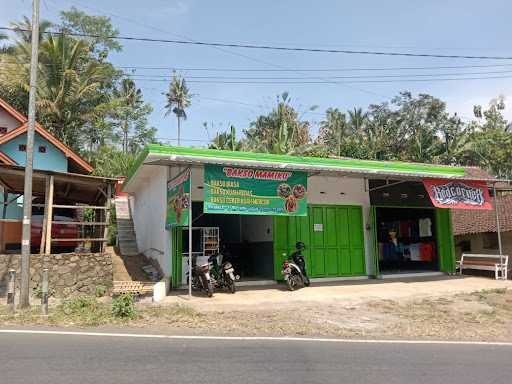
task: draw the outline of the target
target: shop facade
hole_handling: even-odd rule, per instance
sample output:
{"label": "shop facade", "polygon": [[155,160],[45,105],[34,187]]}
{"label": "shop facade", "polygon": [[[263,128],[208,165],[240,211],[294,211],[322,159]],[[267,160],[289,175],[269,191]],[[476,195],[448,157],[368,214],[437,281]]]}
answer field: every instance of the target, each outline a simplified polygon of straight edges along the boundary
{"label": "shop facade", "polygon": [[[230,255],[243,282],[280,280],[281,263],[292,252],[297,241],[305,242],[308,271],[312,278],[331,279],[361,279],[389,274],[412,272],[453,272],[455,267],[454,247],[449,209],[435,207],[423,183],[424,178],[448,181],[466,179],[463,168],[392,162],[363,161],[348,159],[322,159],[151,145],[142,154],[134,170],[124,183],[123,190],[129,194],[139,250],[157,261],[175,289],[182,286],[185,278],[189,247],[187,226],[168,225],[168,183],[187,169],[190,173],[190,191],[192,202],[192,252],[201,257],[217,252]],[[277,184],[277,195],[281,195],[284,209],[273,207],[273,201],[282,201],[273,196],[267,208],[254,208],[255,203],[264,206],[268,194],[275,194]],[[211,180],[212,171],[225,173],[223,181]],[[279,177],[304,177],[297,185]],[[253,178],[238,190],[239,180],[248,175]],[[238,197],[221,197],[231,187]]]}

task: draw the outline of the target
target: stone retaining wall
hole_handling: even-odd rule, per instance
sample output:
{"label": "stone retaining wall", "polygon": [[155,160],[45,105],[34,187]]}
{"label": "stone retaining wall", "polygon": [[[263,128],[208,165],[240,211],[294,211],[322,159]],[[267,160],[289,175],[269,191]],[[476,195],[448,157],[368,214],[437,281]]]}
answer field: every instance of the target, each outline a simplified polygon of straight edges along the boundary
{"label": "stone retaining wall", "polygon": [[[54,297],[66,297],[81,294],[95,294],[97,286],[104,286],[108,292],[111,288],[113,283],[112,261],[110,253],[96,253],[80,254],[70,253],[68,254],[40,255],[31,255],[30,274],[30,284],[31,292],[40,286],[42,269],[48,267],[49,279],[49,287],[54,293]],[[16,269],[16,286],[19,290],[20,278],[20,273],[21,255],[17,254],[0,254],[0,293],[4,294],[7,283],[9,269]]]}

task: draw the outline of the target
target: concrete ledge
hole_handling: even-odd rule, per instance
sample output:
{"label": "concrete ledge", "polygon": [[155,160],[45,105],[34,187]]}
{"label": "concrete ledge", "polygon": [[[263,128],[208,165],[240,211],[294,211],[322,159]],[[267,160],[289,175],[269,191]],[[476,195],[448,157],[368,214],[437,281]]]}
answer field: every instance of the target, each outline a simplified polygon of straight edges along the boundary
{"label": "concrete ledge", "polygon": [[446,273],[442,272],[415,272],[413,273],[404,273],[386,274],[382,274],[378,277],[381,279],[395,279],[408,278],[429,277],[435,277],[448,275]]}
{"label": "concrete ledge", "polygon": [[310,278],[311,282],[319,282],[317,283],[325,282],[350,281],[367,280],[371,277],[367,276],[348,276],[344,277],[334,277],[314,278]]}

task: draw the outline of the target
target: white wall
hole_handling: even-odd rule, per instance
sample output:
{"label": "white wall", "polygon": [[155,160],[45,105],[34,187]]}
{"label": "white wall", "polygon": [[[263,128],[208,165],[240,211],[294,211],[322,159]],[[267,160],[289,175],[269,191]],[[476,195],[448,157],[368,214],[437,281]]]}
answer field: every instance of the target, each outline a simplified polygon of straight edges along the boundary
{"label": "white wall", "polygon": [[7,127],[8,131],[10,131],[20,126],[20,123],[9,114],[1,107],[0,108],[0,127]]}
{"label": "white wall", "polygon": [[137,176],[137,181],[133,186],[131,190],[132,202],[132,213],[136,234],[138,249],[147,256],[156,259],[159,263],[162,270],[166,276],[170,276],[171,272],[170,239],[170,233],[165,229],[166,211],[166,183],[168,176],[168,168],[164,166],[155,166],[145,165],[139,172]]}

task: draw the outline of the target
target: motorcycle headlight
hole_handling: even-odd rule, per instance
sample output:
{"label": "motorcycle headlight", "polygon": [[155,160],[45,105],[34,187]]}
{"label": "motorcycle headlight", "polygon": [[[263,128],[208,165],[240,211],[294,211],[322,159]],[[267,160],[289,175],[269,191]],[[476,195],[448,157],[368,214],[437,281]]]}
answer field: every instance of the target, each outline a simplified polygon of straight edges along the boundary
{"label": "motorcycle headlight", "polygon": [[232,264],[229,262],[227,262],[224,266],[224,268],[225,270],[230,269],[232,268]]}

